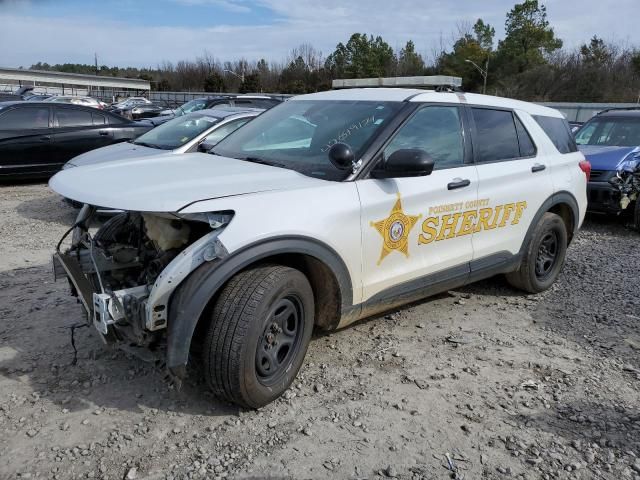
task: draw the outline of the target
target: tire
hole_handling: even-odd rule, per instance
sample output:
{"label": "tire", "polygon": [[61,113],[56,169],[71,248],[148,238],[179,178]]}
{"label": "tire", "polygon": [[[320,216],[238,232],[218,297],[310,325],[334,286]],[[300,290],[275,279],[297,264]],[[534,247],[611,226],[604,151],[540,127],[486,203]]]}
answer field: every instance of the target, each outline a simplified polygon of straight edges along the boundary
{"label": "tire", "polygon": [[636,199],[633,217],[633,226],[634,226],[636,230],[640,231],[640,199]]}
{"label": "tire", "polygon": [[531,237],[526,246],[521,264],[518,270],[506,275],[507,280],[512,286],[530,293],[539,293],[549,288],[556,280],[564,265],[568,241],[568,237],[566,227],[561,217],[551,212],[546,212],[536,226]]}
{"label": "tire", "polygon": [[212,310],[211,322],[205,339],[203,353],[205,379],[216,396],[248,408],[259,408],[271,402],[284,393],[293,381],[302,365],[314,326],[314,298],[312,289],[305,275],[295,269],[278,265],[264,265],[248,269],[234,276],[222,290]]}
{"label": "tire", "polygon": [[121,213],[108,219],[98,230],[94,236],[94,241],[99,242],[114,242],[118,233],[120,232],[129,221],[130,217],[128,213]]}

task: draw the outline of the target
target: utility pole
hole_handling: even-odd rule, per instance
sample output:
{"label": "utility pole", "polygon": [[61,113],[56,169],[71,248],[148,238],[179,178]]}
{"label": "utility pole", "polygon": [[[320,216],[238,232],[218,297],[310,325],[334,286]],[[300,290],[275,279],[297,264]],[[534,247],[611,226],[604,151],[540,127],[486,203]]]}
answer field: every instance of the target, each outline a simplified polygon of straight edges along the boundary
{"label": "utility pole", "polygon": [[487,56],[487,59],[485,65],[485,69],[482,68],[470,59],[466,59],[465,62],[471,64],[479,71],[483,78],[483,94],[486,94],[487,82],[488,76],[489,60],[489,56]]}
{"label": "utility pole", "polygon": [[98,66],[97,51],[95,54],[94,52],[95,69],[95,75],[98,76],[99,72]]}
{"label": "utility pole", "polygon": [[241,80],[242,83],[244,83],[245,79],[244,70],[239,74],[233,71],[228,69],[224,69],[223,71],[231,74],[237,77]]}

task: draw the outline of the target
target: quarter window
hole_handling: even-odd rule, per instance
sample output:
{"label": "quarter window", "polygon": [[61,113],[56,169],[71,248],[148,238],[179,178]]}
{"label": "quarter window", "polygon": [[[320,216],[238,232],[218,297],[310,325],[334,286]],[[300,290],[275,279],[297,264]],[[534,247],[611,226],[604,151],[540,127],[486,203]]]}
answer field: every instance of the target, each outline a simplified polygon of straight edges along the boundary
{"label": "quarter window", "polygon": [[567,121],[563,118],[543,116],[534,116],[534,118],[556,147],[560,153],[565,154],[575,152],[577,151],[577,147],[569,126]]}
{"label": "quarter window", "polygon": [[512,112],[508,111],[477,108],[472,108],[472,112],[476,130],[474,145],[476,161],[481,162],[490,162],[511,159],[515,159],[520,157],[520,148],[515,124]]}
{"label": "quarter window", "polygon": [[233,121],[221,126],[206,137],[205,141],[210,144],[215,144],[217,143],[243,125],[250,119],[248,118],[245,118]]}
{"label": "quarter window", "polygon": [[93,125],[103,125],[107,124],[106,116],[98,113],[92,113],[93,123]]}
{"label": "quarter window", "polygon": [[0,130],[21,130],[44,129],[49,128],[49,107],[28,107],[26,108],[15,108],[8,111],[0,116]]}
{"label": "quarter window", "polygon": [[459,107],[445,106],[430,106],[421,109],[403,125],[391,142],[384,150],[384,157],[388,158],[394,152],[401,149],[422,149],[431,156],[435,163],[435,169],[443,169],[458,166],[464,164],[464,147]]}
{"label": "quarter window", "polygon": [[528,132],[516,114],[515,118],[520,150],[520,157],[530,157],[535,156],[537,151],[535,146]]}
{"label": "quarter window", "polygon": [[68,127],[89,126],[93,125],[92,113],[87,111],[77,109],[65,108],[58,108],[56,114],[59,127]]}

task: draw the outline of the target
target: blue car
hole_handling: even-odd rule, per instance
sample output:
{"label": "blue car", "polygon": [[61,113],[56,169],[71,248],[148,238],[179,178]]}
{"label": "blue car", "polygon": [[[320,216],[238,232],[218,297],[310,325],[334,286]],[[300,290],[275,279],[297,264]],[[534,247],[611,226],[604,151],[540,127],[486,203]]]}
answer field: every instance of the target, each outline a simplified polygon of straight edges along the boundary
{"label": "blue car", "polygon": [[[576,142],[580,150],[591,164],[592,169],[588,189],[588,211],[592,212],[614,214],[620,214],[623,210],[620,204],[621,196],[620,191],[611,184],[610,180],[616,177],[616,172],[626,160],[640,159],[640,106],[636,109],[614,109],[601,112],[586,123],[575,133]],[[633,212],[633,204],[627,210]]]}

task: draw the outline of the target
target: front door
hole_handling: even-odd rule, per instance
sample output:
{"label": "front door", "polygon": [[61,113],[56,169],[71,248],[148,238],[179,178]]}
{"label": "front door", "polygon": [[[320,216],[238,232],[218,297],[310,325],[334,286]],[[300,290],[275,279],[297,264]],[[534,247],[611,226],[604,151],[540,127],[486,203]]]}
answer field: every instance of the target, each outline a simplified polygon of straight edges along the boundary
{"label": "front door", "polygon": [[23,105],[18,105],[2,111],[0,115],[0,177],[4,175],[18,176],[25,175],[46,175],[56,170],[55,166],[51,162],[52,132],[50,128],[50,111],[49,106],[35,105],[31,106]]}
{"label": "front door", "polygon": [[435,160],[435,169],[429,176],[385,179],[365,179],[356,181],[362,205],[363,283],[363,301],[386,297],[405,287],[408,291],[425,282],[436,282],[451,276],[465,278],[469,271],[469,263],[472,258],[472,227],[465,215],[465,210],[477,200],[478,181],[476,167],[469,163],[470,152],[465,148],[462,107],[427,105],[416,111],[396,133],[380,155],[380,163],[398,149],[422,149]]}

